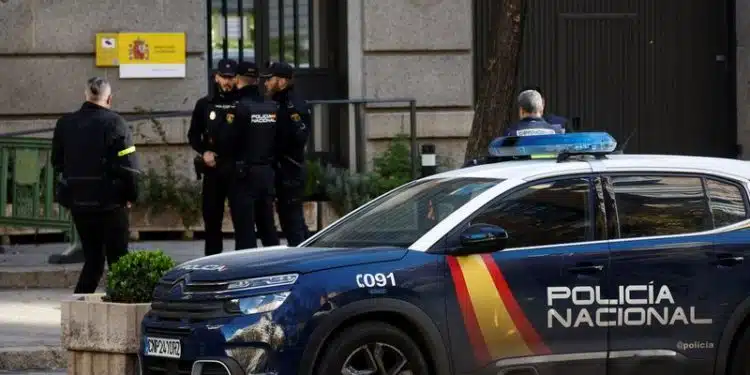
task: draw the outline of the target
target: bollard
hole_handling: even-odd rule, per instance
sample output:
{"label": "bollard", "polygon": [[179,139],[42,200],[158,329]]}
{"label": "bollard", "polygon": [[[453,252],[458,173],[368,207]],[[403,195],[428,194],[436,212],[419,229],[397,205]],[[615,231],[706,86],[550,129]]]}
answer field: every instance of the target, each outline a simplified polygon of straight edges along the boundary
{"label": "bollard", "polygon": [[435,144],[423,144],[421,147],[421,173],[422,177],[430,176],[437,173],[437,167],[435,149]]}

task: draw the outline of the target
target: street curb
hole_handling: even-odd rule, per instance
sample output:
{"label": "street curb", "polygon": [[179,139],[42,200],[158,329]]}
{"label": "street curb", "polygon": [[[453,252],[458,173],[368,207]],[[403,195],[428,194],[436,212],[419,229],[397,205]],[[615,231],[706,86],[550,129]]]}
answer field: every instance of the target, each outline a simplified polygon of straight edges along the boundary
{"label": "street curb", "polygon": [[45,346],[35,346],[33,347],[20,347],[0,348],[0,370],[11,370],[15,371],[22,370],[59,370],[67,367],[67,357],[66,353],[61,347]]}
{"label": "street curb", "polygon": [[[75,287],[81,272],[82,265],[59,266],[54,266],[29,267],[7,268],[0,268],[0,289],[59,288],[71,288]],[[106,285],[106,272],[100,283],[100,287]]]}

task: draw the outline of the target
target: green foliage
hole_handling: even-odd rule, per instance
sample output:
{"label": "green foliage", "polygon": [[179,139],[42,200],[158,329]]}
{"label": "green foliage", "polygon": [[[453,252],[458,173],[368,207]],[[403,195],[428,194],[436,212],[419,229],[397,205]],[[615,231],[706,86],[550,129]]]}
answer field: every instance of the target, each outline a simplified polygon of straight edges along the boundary
{"label": "green foliage", "polygon": [[154,251],[133,251],[120,258],[108,271],[106,295],[105,300],[109,302],[120,303],[146,303],[151,302],[154,288],[165,273],[176,265],[174,260],[160,250]]}
{"label": "green foliage", "polygon": [[[184,228],[188,230],[199,223],[201,216],[201,183],[176,171],[174,159],[171,155],[162,155],[163,168],[149,168],[142,176],[140,183],[142,192],[137,206],[146,208],[150,214],[174,211],[180,216]],[[144,138],[148,141],[169,144],[164,127],[161,121],[154,117],[148,118],[151,126],[151,135],[146,134],[140,126],[133,127],[133,136]],[[149,115],[153,110],[140,107],[135,107],[136,112],[140,114]]]}
{"label": "green foliage", "polygon": [[325,172],[322,166],[319,162],[315,161],[307,160],[306,163],[306,174],[305,197],[317,197],[324,194],[324,187],[323,185]]}
{"label": "green foliage", "polygon": [[378,179],[377,175],[371,174],[361,174],[349,171],[348,169],[329,167],[325,169],[324,178],[324,186],[326,195],[330,198],[330,202],[333,208],[339,216],[343,216],[377,196],[378,184]]}
{"label": "green foliage", "polygon": [[161,173],[151,167],[142,177],[143,194],[141,196],[140,204],[146,207],[150,214],[159,213],[171,210],[179,215],[186,230],[198,224],[201,217],[201,183],[181,174],[176,173],[174,160],[168,155],[162,155],[163,169]]}
{"label": "green foliage", "polygon": [[378,156],[373,159],[374,172],[377,177],[372,181],[377,184],[376,191],[376,196],[383,194],[412,180],[411,175],[411,160],[409,140],[407,135],[400,134],[390,142],[389,146],[384,153]]}
{"label": "green foliage", "polygon": [[[323,170],[321,182],[325,193],[330,199],[332,207],[341,217],[371,200],[393,189],[411,181],[411,161],[408,137],[400,134],[389,145],[388,149],[373,160],[374,172],[366,173],[357,173],[341,168],[328,167]],[[319,164],[316,168],[323,169]],[[311,184],[310,177],[307,184]]]}

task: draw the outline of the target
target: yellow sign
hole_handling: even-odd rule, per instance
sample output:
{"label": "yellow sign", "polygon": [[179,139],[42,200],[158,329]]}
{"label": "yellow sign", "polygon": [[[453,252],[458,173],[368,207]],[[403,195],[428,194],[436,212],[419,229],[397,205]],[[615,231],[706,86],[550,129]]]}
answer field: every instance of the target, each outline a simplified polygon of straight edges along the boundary
{"label": "yellow sign", "polygon": [[96,33],[96,49],[95,47],[96,54],[96,67],[115,67],[119,65],[118,56],[119,58],[118,45],[118,33]]}
{"label": "yellow sign", "polygon": [[118,54],[120,70],[120,78],[184,78],[186,63],[186,38],[185,33],[118,33]]}

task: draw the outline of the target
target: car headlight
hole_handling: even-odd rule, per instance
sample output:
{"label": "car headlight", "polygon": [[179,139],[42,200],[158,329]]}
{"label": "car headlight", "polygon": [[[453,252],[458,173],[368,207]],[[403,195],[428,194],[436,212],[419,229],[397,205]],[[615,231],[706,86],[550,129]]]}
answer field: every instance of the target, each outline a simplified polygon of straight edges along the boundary
{"label": "car headlight", "polygon": [[271,294],[233,299],[226,302],[226,310],[231,313],[240,313],[248,315],[269,312],[275,310],[283,304],[290,294],[290,292],[281,292]]}
{"label": "car headlight", "polygon": [[231,282],[227,285],[226,291],[232,291],[245,290],[269,287],[274,287],[294,284],[300,275],[296,274],[288,274],[269,276],[258,277],[249,279],[239,280]]}

